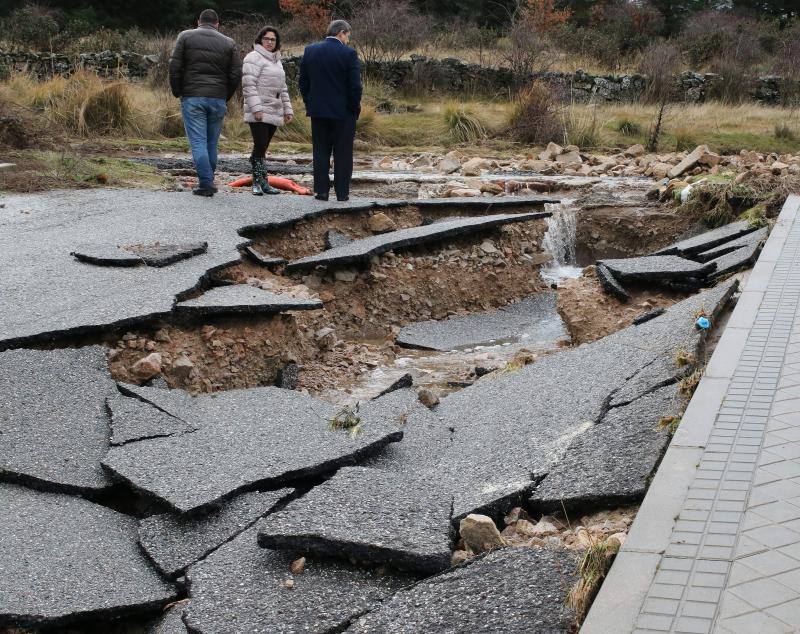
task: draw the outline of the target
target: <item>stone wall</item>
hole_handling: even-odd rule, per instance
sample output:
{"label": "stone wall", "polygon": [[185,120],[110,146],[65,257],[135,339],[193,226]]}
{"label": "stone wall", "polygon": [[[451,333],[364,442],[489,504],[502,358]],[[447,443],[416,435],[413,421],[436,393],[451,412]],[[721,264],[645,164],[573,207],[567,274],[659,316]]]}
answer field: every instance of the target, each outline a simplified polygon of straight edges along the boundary
{"label": "stone wall", "polygon": [[[484,67],[450,58],[436,59],[412,55],[410,60],[366,64],[365,72],[402,92],[419,95],[435,92],[459,95],[470,94],[485,96],[507,97],[514,92],[516,84],[509,69]],[[31,72],[41,77],[57,74],[68,74],[81,67],[96,71],[104,76],[124,75],[134,79],[144,78],[153,67],[159,64],[158,56],[126,52],[116,53],[108,51],[71,56],[45,53],[0,53],[0,72],[19,71]],[[586,102],[593,99],[611,102],[636,102],[646,89],[647,78],[640,75],[592,75],[580,70],[574,73],[549,72],[532,75],[528,80],[539,79],[547,83],[566,101]],[[767,76],[754,79],[742,88],[750,99],[773,105],[796,100],[800,90],[800,82],[785,82],[778,76]],[[702,103],[713,94],[714,86],[723,79],[720,75],[685,71],[675,78],[675,102]],[[289,81],[295,84],[299,67],[300,57],[286,57],[284,63]]]}

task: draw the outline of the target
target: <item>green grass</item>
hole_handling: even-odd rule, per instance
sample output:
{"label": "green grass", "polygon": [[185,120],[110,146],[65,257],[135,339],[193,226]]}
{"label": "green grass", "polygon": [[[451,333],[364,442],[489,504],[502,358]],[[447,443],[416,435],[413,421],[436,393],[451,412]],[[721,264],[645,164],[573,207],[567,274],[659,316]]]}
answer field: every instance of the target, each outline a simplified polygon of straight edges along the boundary
{"label": "green grass", "polygon": [[36,151],[18,151],[9,156],[9,161],[16,163],[15,167],[0,172],[0,190],[13,191],[38,191],[61,188],[126,187],[161,189],[168,185],[168,180],[156,172],[155,168],[126,159],[101,157],[84,157],[72,152]]}

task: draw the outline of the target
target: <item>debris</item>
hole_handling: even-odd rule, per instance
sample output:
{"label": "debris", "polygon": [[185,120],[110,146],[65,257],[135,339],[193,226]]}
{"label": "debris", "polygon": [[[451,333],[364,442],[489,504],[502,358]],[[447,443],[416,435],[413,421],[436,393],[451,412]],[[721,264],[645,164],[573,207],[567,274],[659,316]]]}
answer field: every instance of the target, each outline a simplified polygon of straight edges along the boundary
{"label": "debris", "polygon": [[424,405],[430,409],[432,409],[439,404],[439,398],[431,390],[423,388],[418,391],[418,397],[420,402]]}
{"label": "debris", "polygon": [[162,367],[162,358],[160,354],[155,352],[140,359],[133,365],[132,370],[133,374],[138,378],[146,381],[161,373]]}
{"label": "debris", "polygon": [[486,551],[504,547],[505,543],[499,531],[493,521],[485,515],[470,514],[459,522],[459,534],[469,549],[475,553],[481,553]]}
{"label": "debris", "polygon": [[380,212],[369,217],[367,224],[370,231],[378,234],[397,230],[396,223],[388,216],[384,213]]}
{"label": "debris", "polygon": [[306,557],[300,557],[292,562],[290,569],[293,575],[298,575],[304,571],[306,563]]}

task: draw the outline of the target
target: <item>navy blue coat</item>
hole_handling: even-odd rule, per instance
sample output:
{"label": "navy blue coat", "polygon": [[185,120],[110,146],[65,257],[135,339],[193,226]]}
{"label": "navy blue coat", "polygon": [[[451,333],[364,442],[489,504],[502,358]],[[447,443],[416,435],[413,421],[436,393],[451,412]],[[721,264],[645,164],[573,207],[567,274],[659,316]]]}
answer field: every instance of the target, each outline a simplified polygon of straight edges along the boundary
{"label": "navy blue coat", "polygon": [[360,71],[360,64],[356,51],[335,38],[329,38],[306,47],[303,56],[300,67],[299,85],[308,116],[335,119],[358,118],[361,106],[362,86]]}

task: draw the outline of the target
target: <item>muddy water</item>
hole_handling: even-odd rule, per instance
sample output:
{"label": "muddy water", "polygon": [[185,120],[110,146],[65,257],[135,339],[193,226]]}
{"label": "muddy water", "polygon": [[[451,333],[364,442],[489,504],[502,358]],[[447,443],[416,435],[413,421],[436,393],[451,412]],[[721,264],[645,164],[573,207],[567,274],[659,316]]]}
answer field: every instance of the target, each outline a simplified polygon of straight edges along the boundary
{"label": "muddy water", "polygon": [[402,350],[390,364],[367,369],[359,376],[341,384],[340,389],[323,391],[319,397],[337,404],[345,405],[374,398],[406,374],[411,374],[415,387],[429,389],[440,397],[464,387],[477,379],[475,368],[491,371],[501,370],[517,359],[524,357],[530,362],[531,354],[537,357],[553,352],[570,342],[567,338],[548,341],[531,341],[523,338],[494,345],[480,345],[465,349],[442,352],[417,350]]}

